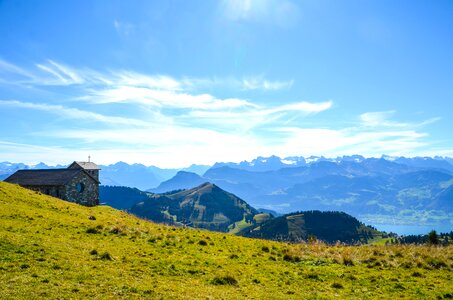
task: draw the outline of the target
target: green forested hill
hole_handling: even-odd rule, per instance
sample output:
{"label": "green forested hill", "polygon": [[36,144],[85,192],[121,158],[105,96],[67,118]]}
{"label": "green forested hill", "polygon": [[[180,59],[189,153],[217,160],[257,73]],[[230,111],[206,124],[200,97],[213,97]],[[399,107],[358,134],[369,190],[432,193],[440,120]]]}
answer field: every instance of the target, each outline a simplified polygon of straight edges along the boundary
{"label": "green forested hill", "polygon": [[236,196],[221,189],[215,185],[210,183],[204,183],[197,187],[190,189],[162,194],[149,194],[149,197],[133,206],[130,210],[135,215],[158,222],[162,222],[172,224],[183,224],[192,227],[199,228],[203,228],[216,231],[228,231],[230,226],[237,222],[243,221],[251,221],[258,212],[244,201]]}
{"label": "green forested hill", "polygon": [[0,182],[0,299],[135,299],[139,298],[162,299],[280,299],[332,298],[343,299],[441,299],[453,296],[451,282],[453,274],[453,247],[401,246],[328,246],[322,243],[308,244],[289,244],[239,237],[227,234],[179,228],[151,223],[108,207],[84,207],[30,191],[11,184]]}
{"label": "green forested hill", "polygon": [[334,243],[338,241],[350,244],[357,243],[367,243],[368,240],[382,236],[382,233],[371,227],[365,225],[346,213],[339,212],[304,211],[306,212],[298,212],[271,219],[254,227],[243,230],[240,234],[244,236],[291,242],[298,242],[314,238],[319,239],[328,243]]}

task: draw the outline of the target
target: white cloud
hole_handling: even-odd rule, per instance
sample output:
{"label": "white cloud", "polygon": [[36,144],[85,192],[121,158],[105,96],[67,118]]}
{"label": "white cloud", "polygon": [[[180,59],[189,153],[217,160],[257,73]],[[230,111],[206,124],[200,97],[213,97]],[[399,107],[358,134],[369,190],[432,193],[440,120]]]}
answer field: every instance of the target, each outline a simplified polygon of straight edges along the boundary
{"label": "white cloud", "polygon": [[[101,153],[99,160],[103,163],[111,163],[117,161],[137,162],[167,167],[178,167],[190,165],[194,163],[205,164],[212,164],[221,157],[228,160],[235,160],[239,157],[251,158],[258,153],[262,152],[261,141],[252,135],[238,135],[228,132],[224,133],[214,130],[199,128],[163,125],[157,125],[153,127],[132,130],[128,129],[108,130],[65,130],[35,133],[39,136],[59,140],[67,139],[81,141],[87,145],[97,144],[103,146],[96,146],[91,152],[93,159]],[[119,153],[125,154],[120,157]]]}
{"label": "white cloud", "polygon": [[266,114],[278,113],[280,112],[291,111],[305,113],[317,113],[330,109],[334,103],[331,101],[322,102],[318,103],[308,102],[302,101],[304,102],[293,103],[280,106],[273,108],[268,109],[263,112]]}
{"label": "white cloud", "polygon": [[247,107],[255,107],[255,105],[247,100],[237,99],[220,99],[208,94],[193,95],[188,93],[168,90],[154,89],[144,87],[140,87],[128,85],[121,85],[103,89],[91,89],[88,96],[83,96],[78,99],[98,104],[119,103],[136,103],[148,106],[173,108],[190,109],[215,110],[221,109]]}
{"label": "white cloud", "polygon": [[47,65],[41,64],[35,64],[38,68],[50,74],[55,78],[42,82],[47,85],[66,85],[81,84],[85,82],[84,78],[77,73],[77,71],[71,68],[55,62],[51,60],[49,60]]}
{"label": "white cloud", "polygon": [[286,135],[285,141],[276,151],[286,156],[301,155],[323,155],[329,157],[334,157],[341,155],[361,154],[367,156],[379,156],[383,154],[396,155],[408,155],[421,153],[427,145],[422,139],[428,135],[411,130],[381,131],[377,132],[353,128],[349,128],[337,130],[333,129],[311,128],[281,128],[276,130]]}
{"label": "white cloud", "polygon": [[[305,102],[294,103],[271,107],[259,107],[237,111],[210,111],[194,110],[190,112],[184,117],[188,119],[196,119],[200,122],[207,125],[233,129],[237,132],[246,132],[254,128],[271,124],[278,127],[282,125],[278,120],[283,120],[284,124],[310,114],[316,114],[331,108],[333,102],[331,101],[317,103]],[[288,118],[289,115],[296,115],[291,118]],[[222,123],[218,121],[222,119]]]}
{"label": "white cloud", "polygon": [[[293,81],[270,81],[262,76],[238,78],[199,79],[187,77],[179,79],[164,75],[150,75],[121,70],[105,72],[70,67],[50,60],[37,66],[35,71],[25,70],[0,60],[0,72],[20,76],[17,82],[39,87],[51,95],[54,85],[59,87],[58,93],[65,105],[17,100],[0,100],[1,111],[6,113],[6,108],[37,110],[58,116],[55,120],[64,122],[65,127],[52,131],[37,124],[33,133],[28,133],[47,142],[46,146],[54,143],[55,147],[28,147],[19,143],[25,140],[18,135],[17,144],[0,143],[0,155],[5,159],[9,157],[28,157],[31,148],[44,157],[51,155],[70,160],[79,155],[98,156],[101,163],[109,163],[120,160],[131,162],[140,162],[169,167],[179,167],[193,163],[210,164],[220,160],[239,161],[262,155],[292,156],[297,155],[318,155],[333,156],[358,153],[367,156],[420,154],[432,148],[423,127],[440,119],[434,118],[416,123],[396,121],[397,111],[366,112],[358,116],[355,123],[332,128],[329,124],[313,126],[307,124],[308,118],[333,108],[333,101],[314,102],[302,101],[270,105],[256,98],[250,99],[217,97],[205,91],[213,87],[223,86],[234,92],[252,94],[251,90],[273,91],[292,87]],[[68,130],[70,124],[70,120],[84,120],[76,123],[78,130]],[[70,149],[73,144],[86,145],[87,149]],[[450,153],[439,148],[439,153]],[[30,159],[40,156],[30,154]],[[315,121],[322,124],[322,118]]]}
{"label": "white cloud", "polygon": [[25,77],[29,78],[33,78],[33,75],[27,71],[17,66],[0,59],[0,72],[7,73],[11,73],[24,76]]}
{"label": "white cloud", "polygon": [[244,91],[245,90],[278,90],[291,88],[294,82],[293,80],[287,81],[271,81],[260,78],[250,78],[246,79],[243,79],[242,82]]}
{"label": "white cloud", "polygon": [[183,84],[179,81],[171,77],[162,75],[151,76],[129,71],[123,71],[119,72],[115,72],[117,78],[112,78],[112,83],[119,85],[132,86],[163,90],[178,91],[183,90]]}
{"label": "white cloud", "polygon": [[0,73],[21,75],[21,78],[10,78],[10,83],[43,86],[67,86],[74,85],[95,87],[98,88],[127,86],[132,87],[153,89],[177,92],[184,92],[215,87],[224,87],[239,90],[253,90],[274,91],[291,88],[295,80],[286,80],[286,81],[266,79],[263,75],[255,76],[249,76],[241,79],[235,78],[197,78],[185,77],[178,79],[163,74],[151,75],[124,70],[113,70],[109,72],[100,72],[89,69],[78,69],[50,60],[44,63],[35,64],[37,70],[26,70],[15,65],[0,59]]}
{"label": "white cloud", "polygon": [[396,111],[386,111],[382,112],[370,112],[364,113],[360,115],[360,121],[361,119],[363,125],[369,127],[376,127],[380,126],[393,127],[405,127],[409,124],[403,123],[399,123],[390,121],[389,118],[393,116],[395,112]]}
{"label": "white cloud", "polygon": [[54,105],[42,103],[37,103],[25,102],[14,100],[0,100],[0,106],[7,107],[12,107],[28,109],[38,110],[57,115],[63,117],[73,119],[81,119],[91,121],[100,122],[113,125],[147,126],[150,124],[144,121],[135,119],[113,116],[107,116],[100,114],[88,111],[81,110],[76,108],[70,108],[59,105]]}
{"label": "white cloud", "polygon": [[395,115],[396,111],[391,111],[373,112],[367,112],[360,115],[359,118],[363,126],[371,128],[381,128],[385,127],[396,128],[414,128],[421,127],[438,121],[442,118],[437,117],[426,120],[419,123],[398,122],[390,119]]}

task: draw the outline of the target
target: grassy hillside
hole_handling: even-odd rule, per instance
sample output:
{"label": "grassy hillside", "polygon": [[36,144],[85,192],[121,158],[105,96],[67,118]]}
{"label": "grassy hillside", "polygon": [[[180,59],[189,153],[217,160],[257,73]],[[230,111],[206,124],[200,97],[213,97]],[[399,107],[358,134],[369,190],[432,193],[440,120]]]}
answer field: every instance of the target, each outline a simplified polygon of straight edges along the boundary
{"label": "grassy hillside", "polygon": [[341,298],[361,299],[374,298],[386,299],[443,298],[453,296],[452,280],[453,272],[453,247],[443,248],[416,246],[371,246],[353,247],[300,244],[296,245],[244,238],[225,234],[159,225],[147,222],[108,207],[87,208],[35,193],[0,181],[0,283],[1,299],[72,298],[138,298],[142,297],[172,299],[238,299],[243,298],[262,299]]}

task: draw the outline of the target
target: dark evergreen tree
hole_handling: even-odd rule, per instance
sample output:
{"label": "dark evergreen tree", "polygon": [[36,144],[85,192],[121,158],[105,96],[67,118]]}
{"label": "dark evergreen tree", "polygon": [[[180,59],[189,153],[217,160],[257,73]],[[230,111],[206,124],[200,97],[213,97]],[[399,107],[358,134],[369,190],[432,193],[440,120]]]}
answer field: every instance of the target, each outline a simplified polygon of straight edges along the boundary
{"label": "dark evergreen tree", "polygon": [[438,245],[439,243],[439,239],[436,231],[434,230],[432,230],[428,235],[428,243],[432,245]]}

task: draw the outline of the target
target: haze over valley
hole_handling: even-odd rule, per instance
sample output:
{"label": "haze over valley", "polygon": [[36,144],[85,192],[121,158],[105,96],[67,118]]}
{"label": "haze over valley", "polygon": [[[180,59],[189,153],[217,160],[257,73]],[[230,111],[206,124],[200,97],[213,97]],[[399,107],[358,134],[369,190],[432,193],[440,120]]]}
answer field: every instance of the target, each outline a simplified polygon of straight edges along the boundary
{"label": "haze over valley", "polygon": [[[122,162],[106,166],[101,166],[101,201],[120,209],[130,209],[141,200],[140,193],[134,194],[127,199],[121,199],[121,195],[105,194],[111,186],[121,186],[135,188],[145,192],[160,193],[193,188],[206,182],[214,183],[221,188],[240,197],[255,208],[266,209],[282,214],[306,210],[341,211],[351,214],[363,222],[374,226],[382,230],[403,234],[422,234],[434,229],[440,232],[449,232],[453,226],[453,208],[452,204],[453,172],[452,159],[447,157],[416,157],[412,158],[383,156],[379,158],[368,158],[358,155],[334,158],[316,157],[291,157],[282,159],[276,156],[266,157],[259,157],[249,162],[245,161],[238,163],[217,163],[212,166],[193,165],[189,168],[177,169],[166,169],[138,164],[130,165]],[[53,168],[44,164],[32,166],[4,162],[0,164],[0,176],[6,177],[17,169]]]}

